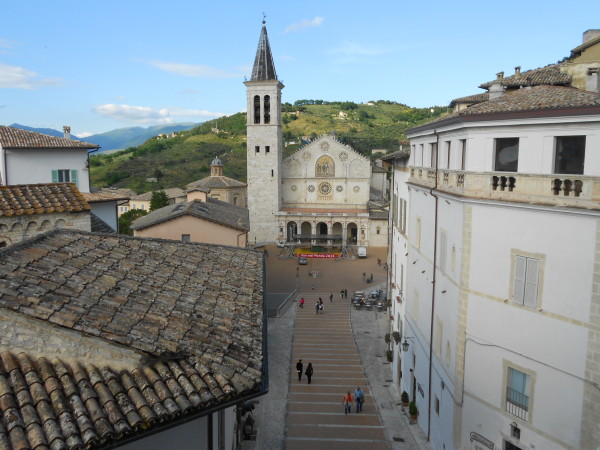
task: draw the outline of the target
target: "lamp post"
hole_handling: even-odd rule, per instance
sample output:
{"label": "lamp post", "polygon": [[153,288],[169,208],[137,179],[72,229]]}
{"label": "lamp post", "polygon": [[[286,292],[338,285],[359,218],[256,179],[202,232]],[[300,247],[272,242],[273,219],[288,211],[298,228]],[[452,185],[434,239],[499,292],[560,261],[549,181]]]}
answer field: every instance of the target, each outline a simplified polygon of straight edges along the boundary
{"label": "lamp post", "polygon": [[406,340],[411,340],[409,341],[414,342],[414,337],[410,337],[406,336],[405,335],[404,340],[401,345],[402,345],[402,350],[403,352],[407,352],[409,348],[410,343]]}

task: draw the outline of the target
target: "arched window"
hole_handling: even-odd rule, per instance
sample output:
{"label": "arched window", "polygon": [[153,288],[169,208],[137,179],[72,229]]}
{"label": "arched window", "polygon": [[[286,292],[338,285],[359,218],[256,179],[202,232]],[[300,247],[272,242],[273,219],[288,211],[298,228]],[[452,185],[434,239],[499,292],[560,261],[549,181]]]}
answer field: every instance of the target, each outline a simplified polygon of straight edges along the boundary
{"label": "arched window", "polygon": [[254,95],[254,123],[259,125],[260,121],[260,96],[256,95],[255,97]]}
{"label": "arched window", "polygon": [[264,98],[264,123],[269,125],[270,121],[270,96],[266,95]]}

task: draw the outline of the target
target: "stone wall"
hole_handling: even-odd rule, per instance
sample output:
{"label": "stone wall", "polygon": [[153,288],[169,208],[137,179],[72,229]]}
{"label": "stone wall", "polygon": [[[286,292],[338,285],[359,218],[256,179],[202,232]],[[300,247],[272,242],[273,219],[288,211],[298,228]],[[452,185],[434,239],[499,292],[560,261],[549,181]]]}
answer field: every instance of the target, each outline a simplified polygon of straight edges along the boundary
{"label": "stone wall", "polygon": [[73,229],[83,231],[91,231],[91,220],[89,211],[85,211],[74,213],[59,213],[36,215],[4,216],[0,218],[0,247],[5,247],[17,243],[26,239],[53,229],[60,228]]}

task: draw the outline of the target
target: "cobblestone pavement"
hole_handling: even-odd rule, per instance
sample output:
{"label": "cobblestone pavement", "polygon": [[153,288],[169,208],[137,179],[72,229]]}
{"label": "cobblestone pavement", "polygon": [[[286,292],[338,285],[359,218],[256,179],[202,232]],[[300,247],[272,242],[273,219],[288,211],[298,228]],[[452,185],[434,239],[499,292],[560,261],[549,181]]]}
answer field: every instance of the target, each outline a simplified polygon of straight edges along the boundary
{"label": "cobblestone pavement", "polygon": [[[313,450],[342,448],[346,450],[359,449],[430,449],[429,445],[418,425],[409,425],[407,415],[401,410],[398,390],[392,381],[391,368],[385,357],[386,345],[383,338],[388,328],[388,314],[372,311],[358,311],[351,309],[349,301],[340,299],[339,289],[345,287],[350,293],[357,289],[373,289],[380,286],[385,277],[376,261],[377,257],[385,259],[385,249],[370,249],[367,260],[343,261],[321,261],[313,263],[320,272],[315,284],[320,288],[312,290],[313,279],[304,268],[296,272],[297,261],[278,257],[274,248],[267,259],[267,278],[269,292],[283,292],[299,284],[300,290],[297,300],[302,296],[306,299],[305,310],[299,310],[297,301],[281,317],[268,320],[269,372],[269,394],[259,398],[254,413],[258,432],[256,441],[244,441],[242,449],[247,450],[309,449]],[[358,414],[343,415],[342,396],[348,390],[353,391],[360,384],[367,395],[364,411]],[[305,365],[311,360],[315,368],[313,383],[309,386],[304,375],[302,383],[298,383],[294,365],[300,357]],[[325,303],[325,314],[316,316],[314,302],[320,295]],[[377,284],[365,285],[362,280],[362,273],[376,273],[374,279]],[[334,303],[329,302],[329,293],[334,293]]]}

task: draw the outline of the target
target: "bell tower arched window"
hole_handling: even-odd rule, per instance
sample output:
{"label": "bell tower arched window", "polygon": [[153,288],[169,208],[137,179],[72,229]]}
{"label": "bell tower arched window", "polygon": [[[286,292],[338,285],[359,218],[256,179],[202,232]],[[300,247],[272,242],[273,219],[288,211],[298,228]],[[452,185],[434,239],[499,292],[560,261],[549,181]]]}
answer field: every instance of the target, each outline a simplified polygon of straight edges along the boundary
{"label": "bell tower arched window", "polygon": [[259,125],[260,121],[260,96],[256,95],[255,97],[254,95],[254,123]]}
{"label": "bell tower arched window", "polygon": [[264,123],[269,125],[270,121],[270,96],[266,95],[265,97],[264,95]]}

